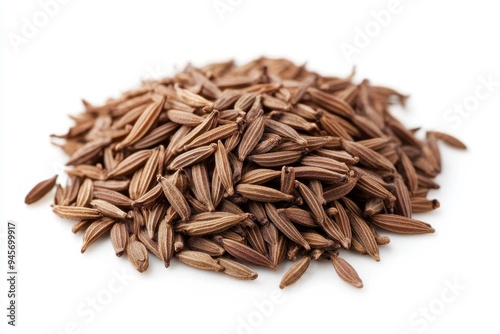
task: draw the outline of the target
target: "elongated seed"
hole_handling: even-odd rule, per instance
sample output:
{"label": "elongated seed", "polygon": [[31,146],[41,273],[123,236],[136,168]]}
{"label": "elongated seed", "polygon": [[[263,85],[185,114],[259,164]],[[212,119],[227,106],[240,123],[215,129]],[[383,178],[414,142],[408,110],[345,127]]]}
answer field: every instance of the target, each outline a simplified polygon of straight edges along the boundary
{"label": "elongated seed", "polygon": [[297,282],[300,278],[305,272],[309,266],[311,259],[310,257],[306,256],[305,256],[291,267],[285,274],[282,279],[279,286],[282,289]]}
{"label": "elongated seed", "polygon": [[232,174],[231,167],[228,159],[227,152],[224,146],[220,140],[219,140],[217,144],[217,149],[215,153],[215,163],[218,177],[220,178],[221,182],[229,196],[235,195],[234,194],[233,179]]}
{"label": "elongated seed", "polygon": [[237,262],[230,259],[224,258],[218,258],[217,261],[224,269],[224,273],[234,278],[242,280],[253,280],[257,278],[258,274],[249,268]]}
{"label": "elongated seed", "polygon": [[330,259],[339,277],[348,283],[358,288],[362,288],[363,284],[357,273],[351,265],[346,261],[344,259],[337,256],[332,256]]}
{"label": "elongated seed", "polygon": [[233,240],[220,237],[218,237],[217,240],[227,252],[236,258],[249,263],[256,265],[270,268],[274,270],[276,269],[276,265],[271,262],[268,258],[249,247]]}
{"label": "elongated seed", "polygon": [[45,195],[55,186],[57,178],[57,174],[51,178],[43,181],[42,181],[33,187],[33,189],[26,195],[25,199],[25,203],[27,204],[31,204],[37,201],[43,197]]}
{"label": "elongated seed", "polygon": [[186,199],[176,186],[170,181],[161,175],[157,175],[157,180],[161,185],[164,195],[175,210],[180,216],[183,220],[187,220],[191,214],[191,211]]}
{"label": "elongated seed", "polygon": [[293,201],[294,196],[286,194],[272,188],[258,185],[240,183],[236,187],[236,192],[246,197],[247,198],[255,201],[266,202]]}
{"label": "elongated seed", "polygon": [[429,224],[416,220],[410,218],[392,214],[378,214],[371,217],[371,222],[375,225],[385,230],[397,233],[404,234],[410,234],[433,233],[435,230]]}

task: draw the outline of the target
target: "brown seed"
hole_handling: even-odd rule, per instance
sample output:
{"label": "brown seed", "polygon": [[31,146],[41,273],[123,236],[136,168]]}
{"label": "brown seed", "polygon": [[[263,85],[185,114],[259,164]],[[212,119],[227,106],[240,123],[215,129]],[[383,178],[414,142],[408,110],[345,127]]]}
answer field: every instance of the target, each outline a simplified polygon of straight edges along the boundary
{"label": "brown seed", "polygon": [[163,260],[165,267],[169,267],[170,263],[170,259],[174,256],[174,231],[172,226],[165,217],[160,223],[158,229],[158,249],[162,260]]}
{"label": "brown seed", "polygon": [[373,198],[366,202],[364,213],[365,218],[366,217],[370,217],[374,215],[375,214],[379,213],[384,210],[385,206],[384,202],[382,199],[378,198]]}
{"label": "brown seed", "polygon": [[122,223],[115,223],[111,229],[110,235],[113,247],[115,251],[116,255],[120,257],[126,249],[127,244],[129,237],[128,231],[126,225]]}
{"label": "brown seed", "polygon": [[302,197],[305,201],[309,207],[316,221],[321,224],[325,221],[326,215],[322,206],[319,200],[312,191],[309,187],[298,181],[295,181],[295,184],[299,191]]}
{"label": "brown seed", "polygon": [[181,131],[181,134],[179,138],[176,138],[175,146],[173,147],[171,151],[175,151],[177,153],[184,151],[184,147],[200,135],[208,131],[213,128],[216,124],[219,114],[218,110],[214,110],[206,117],[204,121],[197,126],[191,130],[190,129],[192,128],[183,126],[179,129],[187,129],[188,134],[183,133],[186,131]]}
{"label": "brown seed", "polygon": [[214,143],[208,146],[204,146],[193,149],[180,155],[173,160],[168,167],[169,170],[177,170],[191,165],[200,162],[204,160],[213,154],[217,148],[217,144]]}
{"label": "brown seed", "polygon": [[[227,214],[227,213],[231,213],[237,215],[243,214],[247,214],[246,212],[241,209],[238,205],[232,202],[227,200],[223,200],[220,205],[219,207],[220,211],[222,211]],[[241,224],[247,227],[251,227],[255,225],[253,221],[249,219],[251,216],[251,214],[248,214],[249,218],[245,219]]]}
{"label": "brown seed", "polygon": [[349,194],[356,185],[359,179],[360,175],[356,174],[354,177],[350,177],[346,182],[342,184],[329,187],[324,190],[323,195],[324,198],[327,203],[337,200]]}
{"label": "brown seed", "polygon": [[173,122],[181,125],[185,125],[189,126],[194,127],[198,125],[203,122],[204,118],[190,112],[183,111],[179,110],[171,109],[167,111],[168,118]]}
{"label": "brown seed", "polygon": [[465,149],[467,148],[465,144],[458,139],[448,134],[436,131],[429,131],[428,134],[437,138],[441,140],[452,147],[460,149]]}
{"label": "brown seed", "polygon": [[333,265],[337,273],[341,279],[357,288],[362,288],[363,284],[357,273],[351,265],[346,261],[344,259],[337,256],[331,256],[330,258]]}
{"label": "brown seed", "polygon": [[56,187],[56,191],[54,199],[54,204],[57,205],[62,205],[64,204],[65,190],[60,184],[57,184]]}
{"label": "brown seed", "polygon": [[412,206],[410,198],[410,194],[408,189],[405,184],[401,176],[396,175],[394,182],[394,193],[397,200],[395,201],[396,206],[396,210],[398,214],[400,214],[405,217],[411,218],[412,212]]}
{"label": "brown seed", "polygon": [[340,118],[333,115],[329,114],[325,110],[325,112],[321,114],[320,123],[325,132],[330,135],[348,140],[353,140],[353,138],[339,122]]}
{"label": "brown seed", "polygon": [[105,233],[110,230],[115,223],[115,220],[106,217],[93,221],[86,230],[83,239],[83,244],[81,249],[81,253],[84,253],[90,245]]}
{"label": "brown seed", "polygon": [[261,138],[259,143],[253,149],[250,154],[256,155],[269,152],[277,146],[281,144],[282,140],[280,136],[275,134],[265,133],[264,133]]}
{"label": "brown seed", "polygon": [[355,156],[359,157],[361,163],[365,164],[369,167],[377,169],[382,169],[391,171],[395,170],[393,164],[386,158],[380,154],[364,146],[364,145],[353,142],[346,141],[342,141],[342,145],[345,150],[349,153]]}
{"label": "brown seed", "polygon": [[66,164],[68,166],[82,164],[87,162],[95,157],[102,151],[104,146],[108,145],[111,139],[105,138],[103,139],[96,140],[87,143],[78,149],[71,157]]}
{"label": "brown seed", "polygon": [[265,203],[265,207],[266,213],[269,218],[280,231],[290,239],[300,245],[306,250],[310,250],[310,246],[297,229],[287,218],[286,215],[282,214],[280,215],[276,208],[273,204],[269,203]]}
{"label": "brown seed", "polygon": [[262,137],[264,130],[264,126],[265,124],[263,115],[260,113],[250,122],[242,136],[240,143],[238,147],[238,157],[240,161],[244,161],[247,156],[255,147]]}
{"label": "brown seed", "polygon": [[135,171],[144,165],[145,162],[149,159],[153,152],[152,150],[142,150],[132,154],[117,165],[114,170],[110,171],[108,174],[109,177],[113,177],[126,175]]}
{"label": "brown seed", "polygon": [[263,202],[270,202],[289,201],[293,200],[294,196],[286,194],[272,188],[258,185],[240,183],[236,187],[236,192],[244,196],[249,199],[256,201]]}
{"label": "brown seed", "polygon": [[51,178],[43,181],[42,181],[33,187],[33,189],[26,195],[25,199],[25,203],[27,204],[31,204],[37,201],[43,197],[45,195],[55,186],[57,178],[57,174]]}
{"label": "brown seed", "polygon": [[359,253],[359,254],[363,255],[367,254],[367,252],[365,248],[360,242],[357,238],[356,236],[353,236],[351,240],[351,245],[350,249],[352,249]]}
{"label": "brown seed", "polygon": [[63,205],[68,205],[72,204],[76,200],[81,184],[81,178],[74,176],[70,178],[69,177],[64,194]]}
{"label": "brown seed", "polygon": [[319,149],[314,152],[315,153],[320,156],[329,158],[346,164],[349,165],[357,164],[359,162],[359,158],[351,155],[345,151],[328,149]]}
{"label": "brown seed", "polygon": [[319,112],[313,108],[306,104],[299,103],[295,104],[296,103],[292,102],[294,105],[290,112],[294,114],[298,115],[310,121],[317,121],[320,117],[321,116]]}
{"label": "brown seed", "polygon": [[283,166],[281,172],[280,187],[280,191],[287,194],[291,195],[293,192],[295,188],[295,170],[293,167],[289,167]]}
{"label": "brown seed", "polygon": [[297,282],[300,278],[305,272],[309,266],[311,259],[310,257],[306,256],[305,256],[291,267],[285,274],[283,277],[279,286],[282,289]]}
{"label": "brown seed", "polygon": [[230,137],[238,131],[238,125],[232,121],[231,123],[224,125],[219,126],[204,133],[200,135],[188,144],[184,146],[184,150],[187,151],[191,149],[213,143],[225,138]]}
{"label": "brown seed", "polygon": [[180,88],[180,87],[177,83],[174,87],[178,98],[183,102],[190,106],[198,108],[209,107],[209,108],[213,108],[214,103],[208,100],[197,94],[193,93],[187,89]]}
{"label": "brown seed", "polygon": [[378,214],[371,217],[371,222],[376,226],[391,232],[403,234],[410,234],[433,233],[435,230],[429,224],[413,219],[392,214]]}
{"label": "brown seed", "polygon": [[87,219],[93,219],[101,217],[101,213],[99,210],[91,208],[71,206],[65,206],[55,205],[52,210],[59,216],[66,219],[76,220]]}
{"label": "brown seed", "polygon": [[241,140],[242,136],[240,132],[237,132],[235,133],[224,140],[224,145],[226,149],[226,151],[231,151],[238,146]]}
{"label": "brown seed", "polygon": [[300,160],[304,156],[303,152],[299,151],[282,151],[278,152],[273,152],[260,154],[256,155],[252,155],[248,157],[248,160],[257,164],[263,167],[280,167],[286,165],[292,164]]}
{"label": "brown seed", "polygon": [[222,184],[222,182],[219,176],[218,177],[217,169],[214,169],[211,182],[211,194],[214,205],[216,207],[219,205],[223,198],[224,194],[224,188]]}
{"label": "brown seed", "polygon": [[181,232],[187,235],[192,236],[198,236],[212,234],[224,231],[225,230],[240,223],[246,219],[251,215],[248,214],[242,214],[238,215],[231,215],[226,217],[216,218],[210,220],[196,221],[189,221],[191,222],[177,224],[175,227],[175,232]]}
{"label": "brown seed", "polygon": [[[99,199],[104,200],[116,206],[127,207],[132,205],[132,200],[126,196],[118,192],[111,190],[103,188],[99,189],[95,189],[93,192],[93,196],[95,199]],[[78,202],[77,205],[78,207]]]}
{"label": "brown seed", "polygon": [[[111,128],[116,130],[124,128],[127,126],[131,126],[140,116],[148,106],[147,102],[151,102],[149,95],[142,105],[138,105],[133,108],[123,112],[118,112],[118,116],[122,116],[112,123]],[[116,115],[115,110],[111,113]],[[126,101],[128,102],[132,100]]]}
{"label": "brown seed", "polygon": [[378,247],[374,236],[370,228],[366,222],[360,217],[356,214],[350,212],[348,215],[353,230],[359,239],[359,240],[370,256],[374,258],[377,262],[380,260]]}
{"label": "brown seed", "polygon": [[76,201],[76,206],[79,207],[85,207],[89,205],[91,200],[94,196],[94,184],[92,180],[88,178],[86,178],[83,182],[79,190]]}
{"label": "brown seed", "polygon": [[246,238],[251,246],[253,248],[259,252],[264,255],[267,255],[267,250],[265,242],[261,231],[259,227],[260,226],[254,225],[256,226],[245,228]]}
{"label": "brown seed", "polygon": [[269,222],[263,205],[261,202],[252,201],[248,201],[248,209],[250,213],[254,216],[256,221],[258,221],[261,225],[265,225]]}
{"label": "brown seed", "polygon": [[[218,235],[224,238],[230,239],[241,243],[245,243],[246,239],[246,237],[241,234],[243,233],[237,233],[236,231],[230,230],[227,230],[220,232]],[[231,229],[236,229],[239,227],[237,226],[236,226]]]}
{"label": "brown seed", "polygon": [[235,104],[235,103],[244,93],[236,91],[228,90],[224,90],[220,96],[215,100],[214,105],[214,109],[219,110],[224,110],[229,108]]}
{"label": "brown seed", "polygon": [[188,245],[191,249],[205,253],[211,256],[219,256],[224,255],[225,251],[220,245],[213,241],[200,237],[192,237],[187,240]]}
{"label": "brown seed", "polygon": [[379,183],[376,180],[365,175],[361,175],[356,184],[356,188],[357,188],[368,195],[372,197],[376,197],[384,199],[388,201],[392,202],[396,201],[396,197],[392,193],[386,189]]}
{"label": "brown seed", "polygon": [[149,265],[149,258],[147,250],[145,246],[139,241],[137,241],[134,234],[130,239],[128,243],[126,251],[127,251],[127,255],[130,261],[136,270],[142,273],[148,269]]}
{"label": "brown seed", "polygon": [[218,271],[224,271],[224,267],[221,265],[209,255],[205,253],[196,251],[191,251],[185,250],[176,254],[176,257],[183,263],[189,266],[199,269],[203,270]]}
{"label": "brown seed", "polygon": [[191,178],[193,189],[198,200],[202,202],[207,208],[211,212],[215,211],[215,209],[211,196],[210,188],[207,170],[204,163],[196,163],[191,168]]}
{"label": "brown seed", "polygon": [[317,224],[311,212],[297,207],[289,207],[291,208],[278,209],[278,213],[284,213],[287,218],[291,221],[298,224],[308,227],[314,227],[312,228],[318,227],[318,222]]}
{"label": "brown seed", "polygon": [[351,117],[354,115],[354,111],[350,105],[343,100],[332,95],[324,92],[315,88],[310,87],[308,90],[309,93],[315,102],[319,103],[320,105],[330,111],[339,115],[343,117]]}
{"label": "brown seed", "polygon": [[111,190],[116,191],[122,191],[128,189],[130,182],[130,180],[124,180],[122,181],[118,180],[109,180],[105,181],[93,181],[93,184],[95,188],[102,188]]}
{"label": "brown seed", "polygon": [[[153,239],[157,231],[157,228],[160,222],[164,217],[165,219],[165,214],[167,210],[168,205],[167,207],[164,203],[157,203],[150,209],[152,210],[143,209],[144,211],[142,212],[148,212],[148,216],[146,218],[146,229],[150,238]],[[171,217],[166,217],[169,218]]]}
{"label": "brown seed", "polygon": [[72,226],[72,232],[76,234],[77,233],[86,229],[93,221],[94,220],[89,220],[83,219],[85,220],[80,220]]}
{"label": "brown seed", "polygon": [[90,202],[90,203],[93,207],[99,211],[103,216],[106,216],[112,218],[123,219],[127,217],[127,213],[122,210],[116,206],[107,201],[99,199],[95,199]]}
{"label": "brown seed", "polygon": [[141,150],[149,148],[162,142],[169,138],[169,136],[173,133],[178,129],[178,125],[174,123],[166,123],[159,126],[152,130],[145,136],[141,139],[136,142],[133,146],[133,150]]}
{"label": "brown seed", "polygon": [[271,262],[268,258],[249,247],[245,245],[230,239],[226,239],[221,237],[216,238],[216,239],[228,253],[236,258],[249,263],[256,265],[270,268],[274,270],[276,269],[276,265]]}
{"label": "brown seed", "polygon": [[156,200],[160,197],[163,192],[160,184],[158,184],[152,188],[146,193],[135,200],[130,204],[134,207],[142,206],[147,207],[151,207]]}
{"label": "brown seed", "polygon": [[257,278],[258,274],[249,268],[235,261],[225,258],[218,258],[217,261],[224,269],[224,273],[234,278],[242,280],[253,280]]}
{"label": "brown seed", "polygon": [[119,151],[135,143],[145,136],[151,129],[154,124],[157,120],[159,116],[165,101],[164,97],[160,97],[147,108],[141,115],[135,123],[132,129],[126,138],[116,145],[116,150]]}
{"label": "brown seed", "polygon": [[138,235],[137,236],[137,237],[142,244],[146,247],[146,249],[158,258],[161,259],[161,256],[159,252],[159,247],[157,243],[147,236],[147,231],[143,230],[140,230]]}
{"label": "brown seed", "polygon": [[308,232],[302,232],[301,234],[308,244],[312,247],[317,248],[322,248],[331,247],[336,243],[332,240],[330,240],[315,232],[310,231]]}
{"label": "brown seed", "polygon": [[230,163],[232,171],[233,171],[232,175],[233,183],[236,183],[240,181],[243,168],[243,162],[238,159],[235,154],[231,153],[228,153],[228,159]]}
{"label": "brown seed", "polygon": [[160,158],[161,146],[153,150],[153,152],[146,162],[142,170],[140,178],[137,185],[137,196],[138,198],[146,193],[149,187],[152,182],[154,177],[157,173],[158,163]]}
{"label": "brown seed", "polygon": [[184,221],[188,219],[191,214],[191,211],[189,205],[186,200],[186,199],[176,186],[172,182],[160,175],[157,175],[157,180],[161,185],[165,196],[171,205]]}
{"label": "brown seed", "polygon": [[287,125],[271,119],[265,119],[265,128],[271,132],[276,134],[284,138],[288,138],[293,141],[300,145],[306,146],[307,140],[302,137],[291,127]]}
{"label": "brown seed", "polygon": [[276,98],[265,93],[262,97],[262,104],[266,107],[270,109],[281,110],[289,111],[291,108],[290,104],[278,98]]}
{"label": "brown seed", "polygon": [[342,246],[343,247],[347,249],[349,248],[350,241],[350,237],[345,236],[341,228],[340,224],[337,223],[329,217],[326,217],[325,221],[323,222],[322,227],[325,232],[328,236],[334,240],[337,240]]}
{"label": "brown seed", "polygon": [[255,184],[262,184],[267,182],[273,179],[280,177],[281,173],[281,172],[270,169],[255,169],[253,170],[248,172],[242,175],[240,182],[242,183]]}
{"label": "brown seed", "polygon": [[439,201],[435,199],[431,200],[425,198],[419,197],[413,197],[412,196],[411,201],[412,212],[419,213],[431,211],[440,207],[440,205]]}
{"label": "brown seed", "polygon": [[299,102],[307,91],[309,87],[313,85],[317,78],[315,75],[311,75],[302,82],[295,93],[290,102],[293,104],[295,104]]}
{"label": "brown seed", "polygon": [[227,152],[224,146],[220,140],[219,140],[217,144],[217,149],[215,153],[215,163],[218,177],[219,177],[221,182],[229,196],[234,195],[234,191],[232,173],[230,164],[227,156]]}
{"label": "brown seed", "polygon": [[330,158],[318,156],[308,155],[302,159],[301,163],[306,166],[317,167],[333,171],[339,173],[344,174],[348,172],[349,170],[348,166],[344,163],[340,162]]}
{"label": "brown seed", "polygon": [[315,179],[329,183],[337,183],[346,182],[348,179],[346,175],[338,173],[325,169],[317,167],[301,166],[297,167],[294,167],[296,179],[297,178]]}
{"label": "brown seed", "polygon": [[181,234],[177,233],[175,233],[174,236],[174,250],[176,253],[182,251],[180,250],[184,249],[184,238]]}
{"label": "brown seed", "polygon": [[101,168],[103,167],[99,164],[95,166],[93,165],[77,165],[74,169],[70,170],[67,170],[66,173],[71,176],[76,176],[84,178],[85,177],[91,178],[93,180],[104,180],[107,178],[106,171]]}

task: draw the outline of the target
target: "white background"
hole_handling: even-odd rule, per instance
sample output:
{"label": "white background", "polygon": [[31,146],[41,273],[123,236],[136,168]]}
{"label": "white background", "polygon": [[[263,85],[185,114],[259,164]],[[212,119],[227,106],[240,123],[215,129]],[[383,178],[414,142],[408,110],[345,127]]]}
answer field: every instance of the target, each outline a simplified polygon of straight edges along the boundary
{"label": "white background", "polygon": [[[96,103],[139,84],[140,80],[172,73],[190,61],[197,65],[234,58],[241,63],[258,56],[287,57],[324,74],[347,75],[352,66],[341,50],[342,42],[353,45],[358,29],[374,28],[372,12],[387,9],[390,1],[308,1],[220,0],[232,7],[221,16],[210,1],[68,1],[37,32],[15,48],[10,41],[15,34],[21,37],[25,18],[30,21],[43,9],[36,0],[1,1],[1,192],[1,277],[0,296],[2,333],[227,333],[326,332],[353,333],[444,333],[459,332],[499,333],[500,327],[498,320],[500,295],[498,261],[498,163],[500,88],[499,12],[492,1],[401,1],[399,11],[351,57],[357,69],[356,81],[368,77],[373,83],[388,85],[411,95],[407,110],[395,112],[407,125],[447,131],[466,141],[470,150],[462,152],[443,147],[444,169],[438,180],[443,188],[430,194],[442,202],[439,211],[417,217],[430,222],[438,230],[432,236],[391,236],[391,244],[382,248],[380,264],[367,257],[343,253],[361,275],[366,287],[358,291],[340,280],[329,263],[313,263],[299,283],[284,290],[279,300],[264,315],[254,303],[271,300],[289,263],[274,272],[260,270],[257,281],[242,282],[214,273],[197,271],[175,261],[168,270],[155,258],[145,274],[136,273],[125,258],[116,258],[109,240],[93,244],[86,254],[80,255],[81,235],[71,234],[71,223],[56,217],[50,210],[51,196],[28,208],[23,202],[24,196],[35,183],[54,174],[54,168],[67,158],[48,141],[51,133],[64,133],[70,124],[66,114],[81,112],[80,97]],[[18,328],[6,327],[5,230],[8,219],[18,222],[19,271]],[[448,108],[473,101],[476,88],[489,77],[498,84],[487,98],[482,99],[470,114],[446,119]],[[93,318],[87,304],[92,298],[112,296]],[[119,292],[110,293],[108,286],[122,270],[129,279]],[[456,294],[448,292],[445,304],[441,295],[450,283],[462,286]],[[430,308],[428,321],[420,314]],[[259,326],[246,327],[249,321]]]}

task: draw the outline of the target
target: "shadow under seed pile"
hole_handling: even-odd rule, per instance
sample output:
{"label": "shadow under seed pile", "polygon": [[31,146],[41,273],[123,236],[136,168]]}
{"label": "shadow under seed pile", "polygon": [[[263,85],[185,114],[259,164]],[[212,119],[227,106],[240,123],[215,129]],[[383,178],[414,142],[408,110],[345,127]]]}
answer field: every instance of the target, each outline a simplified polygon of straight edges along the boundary
{"label": "shadow under seed pile", "polygon": [[427,199],[429,189],[439,188],[433,179],[441,170],[441,160],[437,142],[441,140],[455,148],[466,148],[459,140],[441,132],[427,132],[425,140],[419,139],[387,111],[392,103],[404,104],[406,97],[389,88],[370,85],[368,80],[356,85],[348,78],[324,77],[283,59],[261,58],[239,67],[232,62],[218,63],[199,68],[189,66],[173,78],[144,82],[142,86],[100,106],[94,106],[84,101],[85,112],[72,118],[76,123],[65,136],[53,136],[65,139],[61,147],[70,157],[68,163],[69,185],[56,184],[57,176],[37,184],[25,199],[27,204],[35,202],[56,186],[53,211],[61,217],[74,220],[73,233],[84,232],[82,253],[99,237],[109,232],[117,256],[126,253],[133,266],[141,272],[148,270],[150,253],[162,260],[167,268],[173,256],[185,264],[200,269],[218,271],[239,279],[256,279],[258,274],[242,263],[275,269],[284,260],[296,261],[280,282],[282,288],[297,281],[313,260],[330,260],[339,276],[356,287],[362,287],[362,282],[353,268],[338,255],[340,250],[352,250],[379,260],[379,246],[389,243],[389,238],[378,234],[379,229],[408,235],[435,232],[429,224],[411,218],[412,213],[429,211],[439,207],[439,201]]}

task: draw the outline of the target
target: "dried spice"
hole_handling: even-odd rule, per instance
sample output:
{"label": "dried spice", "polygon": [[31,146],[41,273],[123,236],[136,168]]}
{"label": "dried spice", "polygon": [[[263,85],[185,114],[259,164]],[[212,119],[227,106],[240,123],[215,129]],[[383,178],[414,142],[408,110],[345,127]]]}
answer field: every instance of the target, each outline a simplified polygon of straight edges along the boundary
{"label": "dried spice", "polygon": [[150,252],[169,267],[173,259],[198,269],[222,272],[237,279],[250,280],[257,278],[257,273],[240,262],[274,269],[285,260],[295,261],[280,283],[281,288],[291,285],[303,275],[312,260],[330,260],[340,278],[358,288],[364,285],[355,270],[339,255],[339,251],[352,251],[379,259],[379,247],[390,242],[389,237],[377,234],[381,230],[404,234],[433,233],[434,229],[428,224],[412,218],[412,214],[434,210],[440,206],[439,201],[427,198],[429,190],[440,188],[433,180],[442,170],[442,161],[438,145],[440,141],[454,148],[466,149],[461,141],[443,132],[428,131],[424,139],[419,139],[415,130],[408,130],[390,114],[390,106],[396,99],[402,105],[407,97],[389,88],[372,86],[366,80],[359,84],[352,82],[352,75],[346,78],[324,77],[284,59],[260,58],[240,67],[231,62],[208,65],[202,68],[187,67],[181,74],[164,80],[144,82],[142,86],[98,107],[84,101],[85,113],[71,118],[77,123],[63,136],[52,136],[66,141],[59,145],[69,156],[66,173],[71,177],[67,185],[56,184],[57,176],[37,184],[24,199],[27,204],[34,203],[56,187],[53,211],[61,217],[77,221],[72,227],[73,233],[84,232],[82,252],[109,231],[115,255],[125,254],[140,273],[148,269]]}

